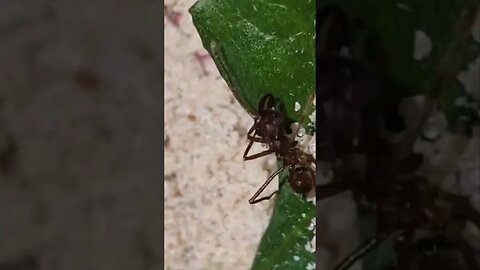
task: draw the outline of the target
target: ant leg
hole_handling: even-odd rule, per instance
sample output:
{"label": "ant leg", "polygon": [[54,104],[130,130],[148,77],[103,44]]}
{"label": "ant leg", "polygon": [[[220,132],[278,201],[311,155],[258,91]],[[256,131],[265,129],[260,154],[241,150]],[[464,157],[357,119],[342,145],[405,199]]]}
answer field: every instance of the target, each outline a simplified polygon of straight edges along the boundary
{"label": "ant leg", "polygon": [[247,156],[252,146],[254,141],[250,141],[244,153],[243,157],[244,161],[251,160],[274,153],[275,152],[271,149],[269,149],[265,151],[249,156]]}
{"label": "ant leg", "polygon": [[251,160],[264,156],[268,155],[269,154],[274,153],[274,151],[270,149],[250,156],[247,156],[253,144],[253,141],[250,141],[244,153],[243,157],[244,161]]}
{"label": "ant leg", "polygon": [[255,200],[250,199],[249,202],[250,204],[254,204],[258,203],[262,201],[271,199],[271,197],[272,197],[279,192],[278,191],[278,190],[274,192],[268,196],[263,197],[259,199]]}
{"label": "ant leg", "polygon": [[243,155],[243,159],[246,160],[247,155],[253,144],[253,141],[250,141]]}
{"label": "ant leg", "polygon": [[335,270],[345,270],[349,269],[352,265],[371,251],[379,242],[377,238],[378,237],[372,237],[365,242],[358,248],[340,262],[334,269]]}
{"label": "ant leg", "polygon": [[269,142],[268,139],[261,138],[253,136],[247,135],[248,140],[255,142],[262,143],[267,143]]}
{"label": "ant leg", "polygon": [[268,142],[267,140],[263,138],[255,137],[256,133],[256,128],[258,124],[258,122],[256,119],[255,122],[250,129],[247,134],[247,139],[251,141],[262,143],[266,143]]}
{"label": "ant leg", "polygon": [[247,134],[247,136],[251,136],[252,135],[250,134],[254,132],[257,125],[258,125],[258,122],[255,118],[254,123],[250,129]]}
{"label": "ant leg", "polygon": [[247,161],[247,160],[251,160],[261,157],[266,156],[275,152],[274,150],[270,149],[250,156],[244,156],[244,160]]}
{"label": "ant leg", "polygon": [[251,204],[255,204],[264,200],[267,200],[271,198],[274,194],[278,193],[278,190],[272,193],[271,195],[257,199],[258,197],[265,189],[269,184],[278,174],[284,170],[284,167],[281,167],[266,180],[264,184],[260,187],[254,195],[249,199],[249,203]]}

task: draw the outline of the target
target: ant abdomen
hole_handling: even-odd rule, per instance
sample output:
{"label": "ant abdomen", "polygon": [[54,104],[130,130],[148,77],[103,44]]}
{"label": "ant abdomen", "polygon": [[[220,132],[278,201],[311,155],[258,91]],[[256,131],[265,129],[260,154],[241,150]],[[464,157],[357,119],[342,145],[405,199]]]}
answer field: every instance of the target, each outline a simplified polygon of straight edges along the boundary
{"label": "ant abdomen", "polygon": [[301,166],[299,167],[295,167],[290,169],[289,172],[290,176],[288,180],[290,185],[295,192],[298,193],[304,194],[309,192],[313,189],[313,185],[315,177],[313,171],[305,167]]}

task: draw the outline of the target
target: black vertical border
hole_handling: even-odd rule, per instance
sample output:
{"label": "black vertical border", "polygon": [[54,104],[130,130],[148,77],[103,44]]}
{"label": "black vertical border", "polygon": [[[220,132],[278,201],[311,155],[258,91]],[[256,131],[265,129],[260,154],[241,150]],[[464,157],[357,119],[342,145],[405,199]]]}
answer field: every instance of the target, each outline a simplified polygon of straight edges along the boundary
{"label": "black vertical border", "polygon": [[[165,104],[165,72],[165,63],[164,59],[165,55],[165,44],[164,40],[165,36],[165,23],[162,19],[160,25],[161,29],[159,34],[161,34],[161,48],[163,52],[160,58],[161,62],[162,72],[161,76],[162,90],[162,103],[163,109],[161,112],[162,125],[160,131],[162,137],[158,139],[161,140],[162,151],[161,149],[161,155],[159,164],[161,173],[164,176],[161,180],[160,194],[165,198],[164,189],[164,183],[165,177],[164,170],[165,162],[164,164],[165,158],[165,120],[164,116]],[[163,244],[161,249],[163,253],[161,258],[161,262],[162,268],[165,268],[164,261],[165,263],[165,245]],[[161,209],[160,213],[162,220],[165,221],[164,212],[164,198],[161,202]],[[162,230],[161,237],[163,243],[165,243],[165,224],[163,221],[161,230]],[[160,10],[159,16],[164,13],[164,1],[159,1],[160,6]]]}

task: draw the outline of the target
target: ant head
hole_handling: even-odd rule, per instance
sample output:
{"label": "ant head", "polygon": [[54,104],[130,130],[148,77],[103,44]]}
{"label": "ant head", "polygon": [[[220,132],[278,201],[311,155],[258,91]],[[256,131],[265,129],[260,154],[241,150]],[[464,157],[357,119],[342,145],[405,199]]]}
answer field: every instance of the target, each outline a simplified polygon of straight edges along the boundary
{"label": "ant head", "polygon": [[258,119],[258,124],[256,130],[256,132],[260,137],[273,139],[277,139],[283,134],[284,124],[284,119],[281,113],[277,111],[273,110],[266,110],[261,113]]}
{"label": "ant head", "polygon": [[266,94],[260,101],[259,103],[258,112],[260,114],[265,111],[275,110],[275,98],[270,94]]}
{"label": "ant head", "polygon": [[274,96],[270,94],[266,94],[259,103],[258,112],[258,116],[256,120],[256,134],[263,138],[267,138],[271,140],[277,140],[284,132],[284,118],[282,112],[278,110]]}
{"label": "ant head", "polygon": [[309,192],[313,189],[313,185],[315,178],[315,177],[312,173],[312,171],[307,168],[303,166],[294,166],[296,167],[291,167],[289,171],[289,183],[294,191],[298,193],[304,194]]}
{"label": "ant head", "polygon": [[291,123],[296,122],[288,117],[287,110],[284,103],[277,99],[271,94],[267,94],[259,101],[257,116],[255,120],[256,122],[256,126],[255,128],[256,134],[263,138],[268,138],[272,140],[278,140],[281,136],[292,132],[289,127]]}

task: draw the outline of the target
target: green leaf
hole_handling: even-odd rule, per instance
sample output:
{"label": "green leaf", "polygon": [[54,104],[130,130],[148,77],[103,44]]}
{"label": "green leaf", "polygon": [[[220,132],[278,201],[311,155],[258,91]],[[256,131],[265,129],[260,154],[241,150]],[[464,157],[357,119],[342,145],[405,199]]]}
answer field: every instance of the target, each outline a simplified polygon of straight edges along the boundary
{"label": "green leaf", "polygon": [[[302,1],[290,0],[200,0],[190,9],[195,27],[199,33],[203,44],[212,57],[218,69],[239,102],[250,114],[255,114],[260,100],[267,93],[274,95],[284,107],[287,119],[294,123],[314,110],[310,99],[315,92],[315,1],[311,0]],[[314,254],[305,249],[306,244],[314,236],[309,224],[316,217],[314,204],[292,191],[286,181],[287,173],[283,172],[279,178],[283,181],[280,188],[271,222],[262,239],[252,269],[300,269],[304,270],[308,265],[312,266],[315,262]],[[294,110],[297,102],[301,105],[302,110]]]}
{"label": "green leaf", "polygon": [[314,235],[314,228],[312,223],[315,218],[315,208],[312,203],[302,199],[289,186],[286,182],[287,174],[283,172],[280,176],[282,187],[282,194],[278,199],[275,206],[271,222],[264,235],[258,250],[252,269],[258,270],[263,269],[306,269],[307,265],[315,265],[315,253],[308,251],[308,246]]}
{"label": "green leaf", "polygon": [[295,112],[295,102],[306,104],[315,87],[315,1],[273,0],[201,0],[190,9],[194,24],[200,35],[204,46],[212,56],[222,76],[228,84],[239,102],[251,113],[255,113],[260,99],[267,93],[271,93],[285,105],[288,117],[292,120],[298,120],[300,112]]}

